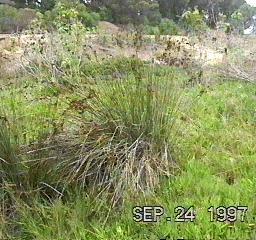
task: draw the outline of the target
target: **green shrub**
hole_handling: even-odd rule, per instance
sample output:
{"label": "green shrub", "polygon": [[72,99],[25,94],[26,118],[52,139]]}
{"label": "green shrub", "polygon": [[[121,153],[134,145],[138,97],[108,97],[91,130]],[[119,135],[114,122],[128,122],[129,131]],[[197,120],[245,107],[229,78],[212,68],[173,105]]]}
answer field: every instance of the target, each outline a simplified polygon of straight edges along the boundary
{"label": "green shrub", "polygon": [[189,31],[193,31],[197,32],[199,31],[203,31],[207,30],[207,26],[204,20],[204,15],[196,8],[192,11],[187,11],[183,14],[182,19],[181,19],[185,29],[186,29]]}
{"label": "green shrub", "polygon": [[100,19],[103,21],[113,22],[113,18],[111,9],[108,8],[104,6],[105,7],[101,7],[99,11]]}
{"label": "green shrub", "polygon": [[146,25],[145,28],[145,33],[151,35],[179,35],[181,31],[180,27],[172,20],[168,19],[162,19],[159,25],[158,26],[154,26]]}
{"label": "green shrub", "polygon": [[181,31],[179,27],[173,20],[167,19],[162,19],[160,24],[159,26],[159,30],[161,35],[178,35],[180,32]]}
{"label": "green shrub", "polygon": [[98,22],[100,19],[100,17],[98,13],[94,12],[85,11],[87,10],[85,6],[82,4],[85,7],[81,8],[77,8],[79,9],[79,14],[78,16],[80,20],[81,18],[81,21],[85,26],[90,28],[95,27],[97,26]]}
{"label": "green shrub", "polygon": [[154,26],[146,25],[144,30],[146,34],[153,35],[160,35],[160,31],[158,26]]}
{"label": "green shrub", "polygon": [[17,30],[17,26],[18,12],[16,8],[6,5],[0,5],[0,31],[3,32],[8,32],[15,31]]}
{"label": "green shrub", "polygon": [[[34,26],[33,33],[44,28],[49,29],[53,27],[55,28],[54,32],[46,34],[32,46],[29,44],[26,48],[26,57],[30,62],[29,66],[25,66],[25,69],[36,79],[40,81],[45,81],[45,79],[52,81],[57,81],[61,80],[63,84],[66,80],[72,80],[72,84],[81,79],[81,66],[82,62],[88,60],[85,51],[87,50],[86,46],[87,40],[85,36],[88,32],[88,30],[77,17],[78,12],[75,9],[67,10],[67,16],[65,11],[57,15],[53,23],[51,23],[51,27],[41,19]],[[63,15],[66,19],[62,21],[62,17]],[[58,6],[62,9],[62,4]]]}
{"label": "green shrub", "polygon": [[238,33],[242,33],[243,31],[244,24],[245,18],[241,12],[239,11],[235,11],[231,16],[231,23],[233,28],[234,28],[235,30],[236,28]]}
{"label": "green shrub", "polygon": [[17,9],[11,6],[5,5],[0,5],[0,32],[5,33],[9,33],[19,31],[25,29],[29,26],[32,21],[32,20],[36,18],[36,13],[34,10],[25,8],[26,9]]}
{"label": "green shrub", "polygon": [[74,23],[80,22],[85,26],[83,27],[91,28],[96,27],[100,18],[99,14],[94,12],[90,12],[84,4],[78,2],[74,2],[62,1],[56,4],[54,8],[50,11],[46,11],[43,16],[42,14],[38,16],[38,23],[40,27],[48,30],[57,29],[61,27],[65,27],[67,30],[71,28]]}

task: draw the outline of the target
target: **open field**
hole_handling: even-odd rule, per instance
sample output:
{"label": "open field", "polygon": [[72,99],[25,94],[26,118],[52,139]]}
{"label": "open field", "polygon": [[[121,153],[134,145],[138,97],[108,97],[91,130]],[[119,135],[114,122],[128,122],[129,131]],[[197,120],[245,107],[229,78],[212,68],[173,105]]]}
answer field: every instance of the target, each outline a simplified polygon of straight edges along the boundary
{"label": "open field", "polygon": [[[88,36],[82,34],[72,35],[50,34],[44,37],[32,35],[32,43],[27,36],[16,37],[4,36],[0,43],[0,125],[0,199],[0,239],[76,240],[115,239],[125,240],[164,239],[203,239],[207,240],[256,239],[256,176],[256,108],[255,53],[256,39],[234,36],[229,37],[214,31],[203,38],[168,36],[156,38],[125,33],[112,35],[99,33]],[[138,223],[134,221],[132,209],[136,206],[162,206],[166,211],[158,223]],[[179,217],[175,209],[179,206],[188,209],[193,205],[193,211]],[[210,206],[228,208],[227,212],[211,215]],[[246,210],[243,218],[241,207]],[[171,217],[172,221],[166,221],[166,217]]]}

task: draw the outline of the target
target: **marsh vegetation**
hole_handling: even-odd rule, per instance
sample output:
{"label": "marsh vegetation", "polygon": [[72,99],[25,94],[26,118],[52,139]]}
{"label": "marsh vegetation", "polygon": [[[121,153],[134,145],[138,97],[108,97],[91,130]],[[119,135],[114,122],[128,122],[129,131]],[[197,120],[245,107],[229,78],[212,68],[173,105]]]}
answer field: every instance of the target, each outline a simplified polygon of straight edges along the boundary
{"label": "marsh vegetation", "polygon": [[[237,13],[224,20],[219,16],[215,29],[204,19],[202,11],[197,8],[186,12],[182,21],[164,19],[157,21],[156,5],[151,6],[152,15],[147,11],[147,19],[152,21],[144,28],[137,22],[127,27],[130,19],[123,16],[120,26],[99,19],[110,21],[110,9],[112,13],[112,23],[117,21],[116,4],[97,12],[94,4],[90,10],[76,3],[60,2],[51,10],[37,13],[33,21],[24,26],[24,31],[17,35],[6,34],[0,41],[0,159],[0,239],[48,240],[143,239],[177,238],[192,239],[255,239],[256,222],[255,192],[256,180],[256,121],[255,38],[241,35],[236,31],[230,32],[225,28],[227,20],[236,28],[244,19]],[[176,206],[194,207],[196,211],[196,222],[170,223],[163,220],[153,224],[141,224],[134,222],[132,212],[133,206],[164,206],[166,216],[174,216],[174,210]],[[245,221],[210,222],[210,216],[207,210],[211,206],[249,206]],[[236,6],[241,13],[249,8]],[[162,8],[161,14],[172,19]]]}

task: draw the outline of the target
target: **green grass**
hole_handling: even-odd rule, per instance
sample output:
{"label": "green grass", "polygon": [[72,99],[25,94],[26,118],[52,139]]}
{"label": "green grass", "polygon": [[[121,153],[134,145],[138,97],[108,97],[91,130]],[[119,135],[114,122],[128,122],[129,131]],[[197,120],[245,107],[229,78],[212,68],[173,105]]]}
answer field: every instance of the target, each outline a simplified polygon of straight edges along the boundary
{"label": "green grass", "polygon": [[[256,221],[252,218],[256,216],[256,199],[255,195],[256,185],[256,100],[255,86],[246,83],[229,81],[208,87],[202,86],[188,87],[183,89],[183,103],[175,114],[176,122],[169,136],[174,148],[175,157],[179,167],[173,176],[163,178],[160,187],[153,193],[146,195],[139,192],[127,198],[125,205],[109,212],[110,206],[107,200],[109,196],[102,195],[101,197],[89,196],[82,191],[74,191],[61,200],[46,201],[42,196],[34,197],[28,204],[18,199],[15,205],[17,217],[9,219],[9,224],[16,226],[19,230],[12,230],[12,235],[18,239],[59,240],[130,239],[136,239],[140,240],[149,239],[155,240],[168,236],[175,238],[182,237],[186,239],[254,239],[256,235]],[[8,119],[13,125],[12,131],[19,137],[25,132],[29,133],[26,140],[20,140],[20,144],[27,144],[52,133],[54,128],[52,124],[45,126],[48,120],[60,122],[64,119],[66,128],[73,126],[63,113],[68,107],[70,99],[80,99],[79,94],[62,91],[39,83],[35,85],[29,82],[33,86],[24,88],[25,83],[11,89],[7,89],[1,93],[1,105]],[[128,85],[123,88],[116,84],[112,89],[110,85],[105,90],[101,104],[95,106],[102,109],[94,114],[99,124],[110,119],[116,128],[121,123],[128,129],[125,135],[135,136],[132,141],[137,139],[141,130],[138,126],[148,130],[146,136],[151,139],[155,127],[161,127],[149,124],[144,127],[145,119],[153,119],[138,115],[140,106],[147,106],[146,101],[147,92],[137,98],[133,93],[140,94]],[[168,223],[163,219],[159,223],[151,224],[142,224],[133,222],[132,207],[137,205],[159,205],[165,207],[166,215],[174,217],[174,207],[181,206],[188,207],[193,205],[198,215],[194,223]],[[210,222],[210,215],[207,209],[211,206],[249,206],[245,223],[238,221],[233,225],[225,223]],[[185,73],[176,69],[160,68],[155,70],[155,78],[168,80],[170,74],[175,81],[180,79],[187,80]],[[1,220],[0,237],[5,236],[7,223],[3,213]],[[96,69],[100,79],[107,72],[110,76],[117,68],[112,66],[101,72]],[[112,107],[116,107],[115,115],[105,118]],[[71,113],[76,116],[87,119],[88,115],[76,112]],[[120,102],[113,106],[113,102],[119,99],[126,100]],[[161,140],[157,134],[156,141],[161,145]],[[160,110],[166,110],[162,103]],[[164,81],[164,87],[170,86]],[[167,104],[173,103],[167,98]],[[96,115],[104,111],[105,115]],[[126,99],[127,95],[135,98]],[[90,68],[89,75],[94,70]],[[136,98],[140,104],[136,105]],[[47,180],[47,173],[43,178]],[[135,110],[132,115],[131,109]]]}
{"label": "green grass", "polygon": [[39,140],[51,132],[53,128],[53,120],[59,118],[60,118],[61,109],[60,104],[56,105],[58,96],[49,96],[49,92],[48,92],[46,87],[42,86],[38,86],[29,82],[25,82],[19,88],[15,87],[6,90],[0,93],[1,100],[0,105],[0,109],[1,115],[6,116],[8,121],[12,127],[13,133],[16,137],[19,144],[28,144]]}

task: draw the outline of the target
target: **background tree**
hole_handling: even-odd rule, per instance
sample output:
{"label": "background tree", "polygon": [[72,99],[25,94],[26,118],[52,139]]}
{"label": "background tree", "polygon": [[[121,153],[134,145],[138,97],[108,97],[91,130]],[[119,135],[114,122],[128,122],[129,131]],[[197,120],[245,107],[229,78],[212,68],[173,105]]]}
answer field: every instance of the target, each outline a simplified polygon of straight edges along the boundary
{"label": "background tree", "polygon": [[27,6],[26,5],[26,0],[14,0],[15,4],[15,7],[19,8]]}
{"label": "background tree", "polygon": [[246,27],[249,27],[252,23],[252,17],[256,15],[256,7],[253,7],[249,5],[246,3],[242,5],[241,5],[238,10],[242,15],[243,17],[243,21]]}
{"label": "background tree", "polygon": [[[225,14],[230,21],[233,13],[238,10],[242,13],[244,22],[248,21],[255,12],[253,8],[246,4],[245,5],[245,0],[92,0],[88,1],[82,0],[68,0],[67,3],[75,4],[76,2],[80,2],[80,6],[84,5],[93,12],[98,12],[102,20],[110,21],[116,24],[130,24],[128,23],[156,26],[161,23],[163,18],[167,18],[177,22],[186,11],[190,9],[198,8],[200,14],[208,14],[208,25],[215,29],[220,13]],[[57,2],[65,2],[65,0],[13,0],[16,8],[34,8],[38,9],[43,13],[53,9]],[[10,0],[0,0],[0,3],[8,3],[13,2]]]}
{"label": "background tree", "polygon": [[40,6],[40,10],[43,12],[53,9],[56,3],[56,0],[41,0]]}
{"label": "background tree", "polygon": [[246,1],[244,0],[225,0],[219,3],[219,5],[220,9],[223,13],[229,17],[231,16],[234,11],[238,9],[244,4],[246,4]]}
{"label": "background tree", "polygon": [[0,0],[0,4],[14,5],[15,5],[15,2],[10,0]]}
{"label": "background tree", "polygon": [[115,23],[127,24],[130,23],[139,24],[147,22],[147,21],[153,24],[155,24],[161,20],[161,15],[160,15],[158,2],[153,0],[112,0],[107,2],[105,6],[111,10],[114,24]]}
{"label": "background tree", "polygon": [[178,17],[182,15],[184,11],[188,8],[190,0],[158,0],[160,12],[162,16],[162,17],[171,19],[176,20],[178,20]]}

